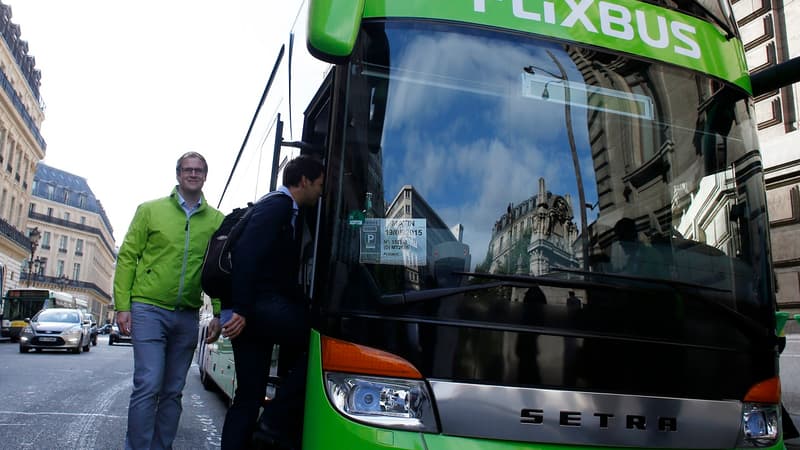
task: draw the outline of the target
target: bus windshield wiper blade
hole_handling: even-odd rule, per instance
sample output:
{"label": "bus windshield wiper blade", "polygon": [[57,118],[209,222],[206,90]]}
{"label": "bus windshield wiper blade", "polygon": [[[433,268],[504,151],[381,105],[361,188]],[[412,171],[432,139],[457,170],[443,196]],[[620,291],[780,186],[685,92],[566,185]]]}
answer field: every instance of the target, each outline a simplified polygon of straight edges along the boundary
{"label": "bus windshield wiper blade", "polygon": [[450,296],[473,291],[482,290],[498,287],[515,287],[528,288],[538,286],[546,286],[576,288],[602,288],[615,289],[626,288],[613,284],[606,284],[581,280],[569,280],[538,276],[494,274],[488,273],[453,271],[452,274],[497,280],[497,282],[468,285],[459,287],[430,289],[419,291],[414,290],[396,294],[385,294],[380,297],[380,303],[386,305],[399,305],[439,299]]}
{"label": "bus windshield wiper blade", "polygon": [[[634,282],[654,284],[672,288],[684,294],[690,293],[689,290],[708,291],[723,293],[732,293],[730,289],[715,288],[691,283],[667,279],[644,277],[632,275],[611,274],[607,273],[583,271],[578,269],[556,268],[552,268],[553,271],[576,274],[593,277],[610,279],[627,280]],[[769,337],[770,333],[767,327],[753,319],[743,314],[727,305],[699,293],[696,295],[690,295],[692,300],[698,301],[715,309],[721,312],[735,320],[751,331],[757,336],[764,337]]]}
{"label": "bus windshield wiper blade", "polygon": [[602,288],[615,289],[626,288],[626,286],[621,286],[614,284],[593,282],[584,280],[566,279],[557,278],[542,276],[497,274],[478,272],[471,272],[453,271],[452,274],[499,280],[509,282],[522,283],[528,286],[534,285],[537,286],[544,286],[574,288]]}
{"label": "bus windshield wiper blade", "polygon": [[430,300],[438,299],[450,296],[473,291],[482,290],[509,285],[509,283],[501,282],[494,283],[478,284],[452,288],[443,288],[429,289],[420,291],[412,290],[397,294],[385,294],[380,296],[380,303],[386,305],[396,305],[407,304]]}
{"label": "bus windshield wiper blade", "polygon": [[667,285],[671,287],[680,287],[705,290],[713,291],[717,292],[730,293],[731,289],[726,289],[718,288],[669,279],[658,278],[637,276],[638,275],[618,274],[586,271],[584,270],[555,267],[550,270],[556,272],[560,272],[595,277],[599,277],[609,279],[615,279],[637,281]]}

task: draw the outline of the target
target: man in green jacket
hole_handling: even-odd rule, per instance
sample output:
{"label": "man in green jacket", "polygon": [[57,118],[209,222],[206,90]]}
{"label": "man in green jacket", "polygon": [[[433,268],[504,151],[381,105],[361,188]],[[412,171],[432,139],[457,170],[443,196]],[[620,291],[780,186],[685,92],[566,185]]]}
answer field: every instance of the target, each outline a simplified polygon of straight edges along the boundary
{"label": "man in green jacket", "polygon": [[[129,406],[125,449],[170,449],[175,437],[182,409],[182,393],[198,336],[198,311],[202,304],[200,277],[203,259],[209,239],[225,216],[207,203],[202,193],[208,169],[205,159],[197,152],[189,152],[179,157],[176,167],[177,186],[168,197],[152,200],[139,205],[118,253],[114,282],[114,301],[120,332],[131,335],[134,355],[133,389]],[[212,301],[215,319],[211,322],[209,334],[216,337],[219,332],[218,317],[220,306],[216,299]]]}

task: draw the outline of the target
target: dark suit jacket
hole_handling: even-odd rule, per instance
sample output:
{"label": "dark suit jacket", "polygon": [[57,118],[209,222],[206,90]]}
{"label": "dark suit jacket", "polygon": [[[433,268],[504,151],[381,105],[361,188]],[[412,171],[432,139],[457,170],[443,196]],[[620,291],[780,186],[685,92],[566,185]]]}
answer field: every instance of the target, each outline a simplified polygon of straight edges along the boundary
{"label": "dark suit jacket", "polygon": [[298,277],[299,263],[298,247],[291,222],[293,212],[291,196],[281,194],[273,194],[260,200],[254,205],[250,218],[232,250],[233,266],[232,279],[233,311],[245,317],[249,325],[258,302],[272,301],[277,296],[293,302],[303,301],[297,281]]}

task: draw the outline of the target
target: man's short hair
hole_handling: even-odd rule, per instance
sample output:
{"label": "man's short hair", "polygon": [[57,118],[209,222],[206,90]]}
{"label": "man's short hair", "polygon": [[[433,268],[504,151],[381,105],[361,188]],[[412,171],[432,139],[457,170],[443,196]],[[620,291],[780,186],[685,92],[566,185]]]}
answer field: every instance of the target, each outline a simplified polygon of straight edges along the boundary
{"label": "man's short hair", "polygon": [[303,176],[311,181],[315,180],[324,173],[324,166],[320,160],[310,155],[301,155],[288,162],[283,172],[283,185],[288,187],[291,186],[298,186]]}
{"label": "man's short hair", "polygon": [[204,172],[207,173],[208,171],[208,165],[205,159],[202,155],[197,152],[189,151],[180,156],[177,161],[176,166],[176,174],[180,175],[182,161],[188,158],[195,158],[199,159],[202,163],[204,167]]}

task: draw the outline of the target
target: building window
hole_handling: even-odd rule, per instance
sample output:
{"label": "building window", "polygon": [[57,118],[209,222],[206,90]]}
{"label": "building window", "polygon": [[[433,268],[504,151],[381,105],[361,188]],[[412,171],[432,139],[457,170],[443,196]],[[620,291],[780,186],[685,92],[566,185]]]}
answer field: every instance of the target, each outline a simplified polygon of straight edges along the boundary
{"label": "building window", "polygon": [[48,217],[52,217],[53,215],[53,209],[52,207],[48,207],[47,211],[47,215]]}
{"label": "building window", "polygon": [[34,213],[36,208],[36,204],[35,203],[31,203],[29,207],[29,214],[32,213]]}
{"label": "building window", "polygon": [[83,239],[77,239],[76,242],[75,251],[75,255],[80,256],[84,255],[83,254],[83,246],[84,242]]}
{"label": "building window", "polygon": [[60,276],[64,275],[65,261],[63,260],[58,260],[57,263],[57,268],[55,276],[58,277],[62,277]]}
{"label": "building window", "polygon": [[68,222],[70,219],[70,213],[68,212],[64,212],[63,217],[64,220]]}
{"label": "building window", "polygon": [[81,269],[80,263],[74,263],[73,267],[72,280],[77,281],[80,279],[80,267]]}
{"label": "building window", "polygon": [[51,200],[53,200],[55,188],[53,185],[48,184],[47,187],[47,198]]}
{"label": "building window", "polygon": [[64,188],[63,195],[63,203],[68,204],[69,196],[69,191],[68,191],[65,189]]}
{"label": "building window", "polygon": [[78,206],[81,208],[85,208],[86,206],[86,195],[84,194],[80,194],[79,197],[79,202]]}
{"label": "building window", "polygon": [[50,243],[51,233],[48,231],[44,231],[41,240],[40,245],[42,249],[50,249]]}
{"label": "building window", "polygon": [[85,216],[81,216],[80,219],[80,223],[81,225],[85,225],[86,223],[86,218]]}
{"label": "building window", "polygon": [[3,189],[2,194],[2,196],[0,196],[0,217],[5,216],[6,204],[7,193],[7,189]]}
{"label": "building window", "polygon": [[67,251],[68,240],[68,236],[64,235],[61,235],[59,239],[59,247],[58,251],[62,253],[66,253]]}

